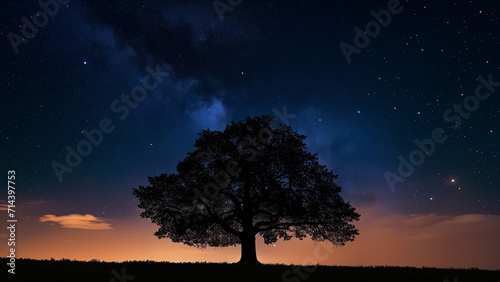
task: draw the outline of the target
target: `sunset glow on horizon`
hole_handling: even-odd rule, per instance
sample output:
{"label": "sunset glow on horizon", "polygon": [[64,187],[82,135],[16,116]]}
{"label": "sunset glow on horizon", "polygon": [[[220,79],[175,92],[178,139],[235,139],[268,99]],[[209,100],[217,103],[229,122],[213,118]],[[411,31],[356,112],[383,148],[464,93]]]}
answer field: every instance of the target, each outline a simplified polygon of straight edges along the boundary
{"label": "sunset glow on horizon", "polygon": [[[355,241],[338,248],[331,247],[331,254],[325,251],[319,258],[315,258],[315,249],[319,244],[307,238],[301,241],[296,239],[285,242],[281,240],[274,245],[265,245],[261,237],[257,235],[257,256],[262,263],[277,264],[308,264],[315,260],[322,265],[371,266],[399,266],[455,268],[468,268],[475,267],[492,270],[500,270],[499,259],[500,248],[496,235],[500,230],[500,216],[473,214],[456,216],[430,215],[388,215],[369,207],[365,207],[359,210],[362,215],[361,219],[356,225],[361,232]],[[73,259],[86,261],[94,259],[105,261],[149,260],[175,262],[237,262],[240,257],[240,246],[224,248],[212,248],[200,249],[179,243],[174,243],[167,239],[158,239],[153,234],[157,228],[146,219],[142,219],[137,215],[121,218],[108,219],[104,217],[98,217],[77,215],[55,216],[56,222],[48,222],[48,215],[38,218],[32,214],[22,219],[23,224],[19,225],[18,251],[19,257],[37,259]],[[4,251],[0,255],[4,257],[8,254]],[[65,223],[63,219],[76,223]],[[82,219],[89,220],[82,224]],[[322,260],[326,253],[328,258]]]}

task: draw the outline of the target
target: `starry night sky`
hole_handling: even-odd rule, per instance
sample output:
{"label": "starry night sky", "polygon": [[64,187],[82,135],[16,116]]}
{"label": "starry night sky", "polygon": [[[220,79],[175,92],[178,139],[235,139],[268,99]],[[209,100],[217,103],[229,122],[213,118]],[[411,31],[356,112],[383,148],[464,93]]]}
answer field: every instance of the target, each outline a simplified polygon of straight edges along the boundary
{"label": "starry night sky", "polygon": [[[19,44],[17,54],[7,38],[10,32],[21,35],[22,16],[29,17],[41,9],[36,1],[2,1],[0,87],[3,99],[0,126],[1,173],[15,168],[18,182],[18,216],[33,224],[24,229],[26,241],[41,244],[27,234],[39,229],[46,237],[63,229],[37,219],[46,215],[90,214],[119,229],[116,223],[139,217],[138,201],[132,194],[132,188],[146,184],[147,176],[174,172],[176,164],[191,150],[201,129],[222,130],[230,122],[264,114],[278,117],[284,108],[295,117],[285,121],[304,136],[310,152],[317,153],[320,161],[338,175],[343,197],[361,210],[362,217],[380,213],[386,216],[427,216],[486,220],[500,215],[500,123],[500,87],[484,100],[454,129],[455,122],[445,121],[442,114],[472,95],[481,83],[478,76],[500,82],[499,29],[500,2],[492,1],[401,1],[402,12],[393,15],[390,23],[357,54],[352,54],[348,63],[339,46],[343,42],[354,46],[355,27],[362,29],[372,19],[371,10],[387,9],[387,1],[243,1],[220,18],[211,1],[138,1],[69,1],[25,44]],[[383,175],[387,171],[397,174],[400,154],[406,159],[417,147],[412,141],[431,138],[434,128],[442,128],[448,138],[402,183],[397,183],[393,193]],[[54,161],[65,165],[66,145],[74,149],[85,136],[81,133],[99,127],[99,122],[108,117],[115,127],[72,172],[63,174],[61,183],[51,167]],[[112,108],[113,102],[143,83],[149,66],[169,73],[123,120]],[[44,256],[24,249],[26,258]],[[154,237],[151,230],[135,237]],[[491,231],[498,237],[500,229],[498,225]],[[499,268],[500,256],[493,263]],[[0,203],[6,204],[6,193]]]}

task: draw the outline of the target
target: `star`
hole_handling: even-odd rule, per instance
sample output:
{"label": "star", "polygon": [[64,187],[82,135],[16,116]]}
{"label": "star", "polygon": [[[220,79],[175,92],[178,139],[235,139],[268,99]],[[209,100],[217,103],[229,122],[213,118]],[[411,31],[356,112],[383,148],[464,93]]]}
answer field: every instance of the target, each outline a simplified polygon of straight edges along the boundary
{"label": "star", "polygon": [[88,63],[85,61],[82,63],[85,65]]}

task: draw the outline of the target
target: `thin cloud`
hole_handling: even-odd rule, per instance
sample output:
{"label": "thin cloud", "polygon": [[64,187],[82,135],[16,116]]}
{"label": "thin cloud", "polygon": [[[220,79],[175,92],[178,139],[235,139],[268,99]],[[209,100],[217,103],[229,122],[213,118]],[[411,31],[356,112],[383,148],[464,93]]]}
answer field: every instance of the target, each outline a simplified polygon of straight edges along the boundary
{"label": "thin cloud", "polygon": [[73,214],[62,216],[57,216],[49,214],[43,216],[39,218],[41,222],[55,222],[60,224],[62,228],[84,229],[91,230],[100,230],[113,229],[110,224],[106,222],[102,219],[89,214],[82,215],[78,214]]}
{"label": "thin cloud", "polygon": [[363,225],[364,227],[372,229],[387,230],[392,233],[397,235],[396,237],[401,239],[418,240],[437,238],[446,238],[455,237],[460,235],[467,236],[474,232],[483,232],[489,234],[500,231],[500,215],[466,214],[454,216],[450,215],[422,214],[400,215],[389,215],[381,213],[373,209],[366,209],[360,214],[365,215]]}

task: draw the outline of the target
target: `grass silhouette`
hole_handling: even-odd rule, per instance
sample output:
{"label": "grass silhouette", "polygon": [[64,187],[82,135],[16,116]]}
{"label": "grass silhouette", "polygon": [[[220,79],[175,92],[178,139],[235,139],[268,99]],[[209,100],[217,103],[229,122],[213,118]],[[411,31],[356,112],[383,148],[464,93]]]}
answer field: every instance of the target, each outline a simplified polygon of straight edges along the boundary
{"label": "grass silhouette", "polygon": [[[0,277],[8,277],[0,281],[70,281],[74,282],[105,281],[119,282],[132,281],[137,282],[146,281],[185,282],[204,281],[237,282],[242,281],[265,282],[269,281],[278,282],[297,282],[302,281],[313,282],[317,281],[328,282],[358,281],[369,282],[381,281],[386,282],[414,282],[442,282],[446,280],[452,282],[456,281],[461,282],[488,282],[499,281],[500,271],[491,271],[476,269],[454,269],[399,267],[359,267],[337,266],[319,266],[312,272],[306,272],[311,269],[295,266],[300,272],[294,273],[294,266],[286,265],[250,265],[219,263],[177,263],[146,261],[102,262],[97,260],[85,261],[67,260],[48,260],[16,259],[16,275],[8,274],[5,268]],[[0,263],[5,266],[7,262],[7,258],[1,258]],[[285,271],[287,275],[283,278]]]}

